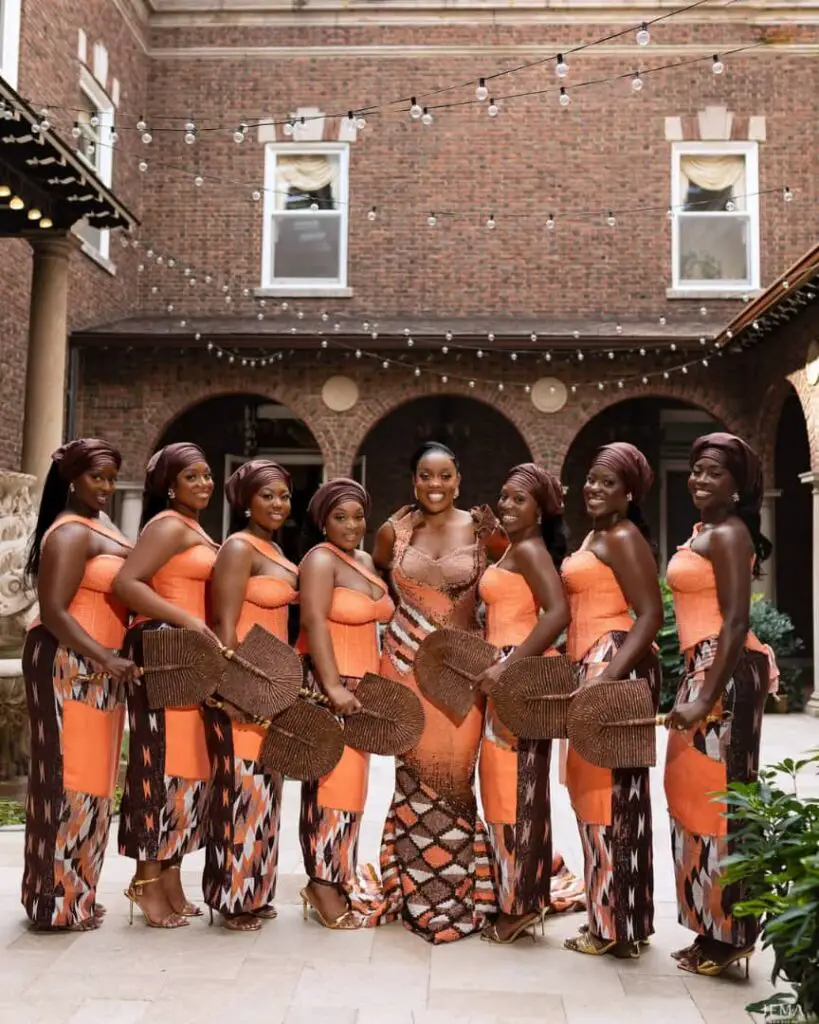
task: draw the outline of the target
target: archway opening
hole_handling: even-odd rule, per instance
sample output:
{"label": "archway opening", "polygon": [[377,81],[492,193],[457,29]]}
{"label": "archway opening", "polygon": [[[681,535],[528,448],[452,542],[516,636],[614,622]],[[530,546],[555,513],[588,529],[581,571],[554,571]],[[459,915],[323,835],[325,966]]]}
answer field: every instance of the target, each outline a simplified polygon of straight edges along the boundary
{"label": "archway opening", "polygon": [[210,506],[202,516],[202,525],[215,539],[224,539],[229,529],[230,513],[223,496],[224,482],[237,467],[249,459],[263,457],[271,458],[285,466],[293,477],[293,497],[291,518],[281,532],[280,542],[286,556],[298,561],[300,530],[310,498],[323,479],[323,460],[318,443],[305,423],[291,412],[287,406],[255,394],[234,394],[209,398],[192,406],[167,425],[155,448],[185,440],[198,444],[206,454],[214,475],[215,491]]}
{"label": "archway opening", "polygon": [[375,528],[399,507],[412,501],[409,463],[414,451],[426,441],[437,440],[449,446],[458,456],[462,480],[459,503],[464,509],[484,502],[494,506],[507,472],[512,466],[531,459],[530,450],[515,426],[501,412],[478,400],[462,396],[440,395],[413,399],[388,413],[370,429],[357,453],[366,468],[366,478],[373,501],[371,529]]}
{"label": "archway opening", "polygon": [[809,473],[811,466],[809,440],[801,402],[792,388],[784,403],[777,428],[775,455],[775,486],[777,494],[774,503],[775,527],[771,539],[774,543],[775,604],[792,618],[797,635],[803,640],[808,656],[813,654],[812,511],[812,489],[800,480],[800,475]]}
{"label": "archway opening", "polygon": [[584,479],[598,447],[616,441],[633,443],[644,453],[655,473],[655,482],[643,506],[643,512],[657,546],[658,558],[663,574],[670,556],[690,535],[697,516],[687,489],[689,451],[692,443],[701,434],[725,428],[707,412],[689,403],[660,397],[639,397],[625,400],[608,407],[588,421],[572,441],[564,461],[562,479],[568,489],[566,497],[566,520],[573,546],[578,546],[588,527],[582,496]]}

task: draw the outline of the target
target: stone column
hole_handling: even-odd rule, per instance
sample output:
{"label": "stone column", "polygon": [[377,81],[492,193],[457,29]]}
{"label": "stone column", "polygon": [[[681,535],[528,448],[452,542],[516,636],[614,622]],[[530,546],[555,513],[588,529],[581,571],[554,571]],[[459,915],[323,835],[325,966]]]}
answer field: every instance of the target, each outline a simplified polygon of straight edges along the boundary
{"label": "stone column", "polygon": [[813,472],[808,472],[800,475],[801,482],[812,487],[812,556],[811,560],[813,585],[812,593],[813,637],[813,692],[806,707],[805,712],[819,718],[819,473]]}
{"label": "stone column", "polygon": [[754,582],[754,592],[759,593],[768,601],[775,604],[777,595],[776,590],[776,500],[782,495],[782,491],[771,489],[764,492],[760,513],[762,534],[773,543],[773,552],[771,556],[762,566],[762,577]]}
{"label": "stone column", "polygon": [[138,536],[142,506],[143,488],[141,484],[128,482],[119,484],[117,488],[121,495],[117,525],[126,537],[135,542]]}
{"label": "stone column", "polygon": [[76,246],[74,239],[67,235],[28,239],[34,253],[31,291],[29,333],[23,435],[22,470],[37,477],[40,483],[48,467],[50,455],[63,441],[66,376],[67,334],[67,309],[70,253]]}

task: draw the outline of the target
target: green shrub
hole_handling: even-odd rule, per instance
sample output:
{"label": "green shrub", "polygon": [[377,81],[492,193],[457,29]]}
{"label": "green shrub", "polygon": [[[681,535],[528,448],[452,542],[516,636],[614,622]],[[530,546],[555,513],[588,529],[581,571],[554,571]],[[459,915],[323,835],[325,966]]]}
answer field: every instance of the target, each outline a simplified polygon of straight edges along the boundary
{"label": "green shrub", "polygon": [[788,711],[801,711],[805,702],[804,688],[802,684],[802,669],[797,666],[783,664],[784,659],[796,657],[804,650],[804,644],[796,634],[794,625],[790,617],[765,599],[757,596],[752,602],[750,613],[751,628],[762,643],[770,646],[776,656],[780,671],[780,693],[788,696]]}
{"label": "green shrub", "polygon": [[[773,984],[780,978],[790,983],[791,992],[778,994],[748,1007],[749,1012],[766,1013],[766,1019],[796,1019],[796,1006],[810,1020],[816,1020],[819,1013],[819,799],[799,800],[796,788],[796,775],[806,765],[819,763],[819,750],[803,761],[788,760],[761,770],[757,781],[749,784],[732,783],[727,794],[728,817],[739,824],[734,852],[723,861],[728,882],[743,880],[747,885],[746,899],[733,909],[738,916],[753,916],[760,919],[764,947],[771,947],[774,953]],[[791,779],[791,792],[786,792],[778,784],[782,776]],[[781,1005],[779,1012],[769,1010],[775,1004]]]}
{"label": "green shrub", "polygon": [[677,632],[672,593],[665,579],[660,579],[660,583],[664,612],[664,622],[657,636],[661,669],[660,712],[667,712],[672,708],[684,669],[684,661],[679,648],[679,640]]}

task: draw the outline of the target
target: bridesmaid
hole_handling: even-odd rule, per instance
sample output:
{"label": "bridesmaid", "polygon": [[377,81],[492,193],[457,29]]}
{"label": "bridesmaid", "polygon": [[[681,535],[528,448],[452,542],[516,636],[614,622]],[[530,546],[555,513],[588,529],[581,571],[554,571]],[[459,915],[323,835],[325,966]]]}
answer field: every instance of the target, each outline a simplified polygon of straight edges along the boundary
{"label": "bridesmaid", "polygon": [[[224,711],[214,708],[204,709],[208,747],[214,771],[209,812],[203,888],[206,904],[223,915],[226,928],[238,931],[257,931],[262,920],[277,916],[272,904],[276,885],[282,791],[282,775],[266,773],[257,762],[265,730],[260,726],[232,723]],[[286,559],[273,539],[290,516],[292,483],[289,473],[275,462],[260,460],[244,463],[227,481],[224,494],[241,528],[221,546],[212,574],[212,624],[221,643],[234,649],[254,624],[260,624],[284,643],[288,640],[288,606],[297,600],[298,568]]]}
{"label": "bridesmaid", "polygon": [[481,799],[491,841],[499,916],[484,928],[482,938],[502,944],[513,943],[549,911],[552,856],[549,779],[551,742],[519,739],[500,722],[490,695],[502,672],[521,658],[557,653],[553,646],[569,622],[568,606],[558,571],[567,549],[563,521],[563,493],[559,480],[537,465],[528,463],[514,467],[502,488],[498,508],[500,522],[511,543],[499,562],[485,570],[478,589],[486,607],[486,639],[502,651],[501,658],[481,676],[481,687],[488,696],[485,728],[479,763]]}
{"label": "bridesmaid", "polygon": [[[127,610],[112,594],[112,582],[131,545],[103,513],[114,491],[121,462],[121,454],[106,441],[88,438],[71,441],[54,452],[46,478],[26,568],[28,577],[36,582],[41,616],[28,632],[22,658],[31,733],[31,767],[28,780],[22,902],[32,923],[38,928],[90,930],[98,927],[105,910],[96,900],[96,889],[108,840],[124,723],[123,687],[135,678],[136,665],[118,654],[126,632]],[[81,677],[104,672],[100,681],[83,681]]]}
{"label": "bridesmaid", "polygon": [[[567,639],[567,652],[577,666],[581,680],[611,683],[630,677],[646,679],[651,686],[656,708],[659,698],[660,673],[653,640],[664,619],[655,560],[647,538],[648,531],[639,507],[654,478],[644,455],[631,444],[616,442],[600,449],[587,476],[583,494],[592,527],[580,550],[564,561],[562,571],[572,617]],[[566,769],[567,783],[584,851],[588,922],[577,937],[565,941],[566,948],[581,953],[635,958],[653,931],[653,873],[651,811],[648,769],[609,770],[588,764],[570,745]]]}
{"label": "bridesmaid", "polygon": [[396,790],[385,824],[381,855],[384,896],[403,914],[404,925],[434,943],[452,942],[477,931],[497,912],[486,829],[478,814],[475,793],[475,771],[484,722],[484,698],[479,699],[460,726],[419,693],[413,672],[415,654],[424,638],[437,628],[452,627],[477,633],[481,630],[477,617],[478,583],[487,565],[486,545],[496,526],[494,518],[476,510],[473,514],[455,507],[461,480],[455,455],[446,445],[429,441],[412,456],[411,468],[417,508],[404,514],[404,510],[380,527],[375,540],[374,561],[381,568],[390,570],[391,585],[399,604],[386,632],[380,673],[410,686],[421,700],[427,721],[417,747],[396,759]]}
{"label": "bridesmaid", "polygon": [[[119,827],[119,852],[136,860],[136,872],[125,895],[141,911],[150,927],[175,928],[188,924],[186,917],[201,916],[201,910],[186,900],[181,883],[182,857],[204,844],[204,820],[208,799],[210,768],[202,711],[199,706],[162,711],[149,709],[145,686],[139,683],[131,686],[128,698],[130,734],[129,759]],[[182,442],[166,446],[153,456],[147,466],[141,537],[114,581],[114,592],[137,617],[127,634],[125,650],[141,665],[143,631],[170,626],[197,630],[215,637],[206,624],[206,591],[218,548],[198,523],[199,514],[208,506],[214,485],[205,455],[196,445]]]}
{"label": "bridesmaid", "polygon": [[758,932],[757,918],[734,916],[733,907],[747,896],[745,883],[725,884],[719,866],[724,857],[734,852],[739,823],[726,819],[726,804],[713,800],[712,793],[725,791],[731,782],[752,783],[758,771],[762,714],[769,689],[771,653],[749,629],[751,581],[773,548],[760,529],[762,482],[760,462],[755,452],[740,438],[724,433],[712,433],[696,440],[691,451],[689,489],[702,518],[690,540],[670,559],[667,576],[673,592],[680,643],[686,666],[674,709],[666,720],[670,731],[664,783],[671,820],[672,853],[675,867],[679,922],[697,934],[694,944],[673,954],[681,969],[695,974],[720,975],[734,962],[744,959],[747,967]]}
{"label": "bridesmaid", "polygon": [[[302,634],[298,646],[304,654],[309,681],[328,697],[337,716],[354,715],[361,707],[354,694],[358,680],[367,672],[379,671],[378,624],[388,622],[394,609],[385,585],[375,572],[371,556],[357,549],[365,534],[371,499],[363,487],[352,479],[338,478],[319,487],[308,506],[308,516],[327,539],[307,552],[299,569]],[[357,883],[357,856],[360,827],[367,794],[369,755],[347,746],[339,763],[326,777],[302,784],[300,838],[308,884],[301,892],[305,919],[311,906],[321,924],[331,929],[350,929],[379,923],[379,915],[371,912]]]}

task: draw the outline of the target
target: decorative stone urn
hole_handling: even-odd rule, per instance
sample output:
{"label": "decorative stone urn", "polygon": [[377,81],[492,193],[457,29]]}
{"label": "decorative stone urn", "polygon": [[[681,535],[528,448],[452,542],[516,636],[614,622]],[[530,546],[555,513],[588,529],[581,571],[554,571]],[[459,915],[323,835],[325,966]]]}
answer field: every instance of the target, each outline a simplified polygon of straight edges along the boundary
{"label": "decorative stone urn", "polygon": [[37,614],[36,595],[25,579],[24,571],[28,545],[36,523],[37,507],[34,489],[36,477],[0,469],[0,780],[9,780],[27,773],[29,749],[24,682],[20,657],[26,631]]}

